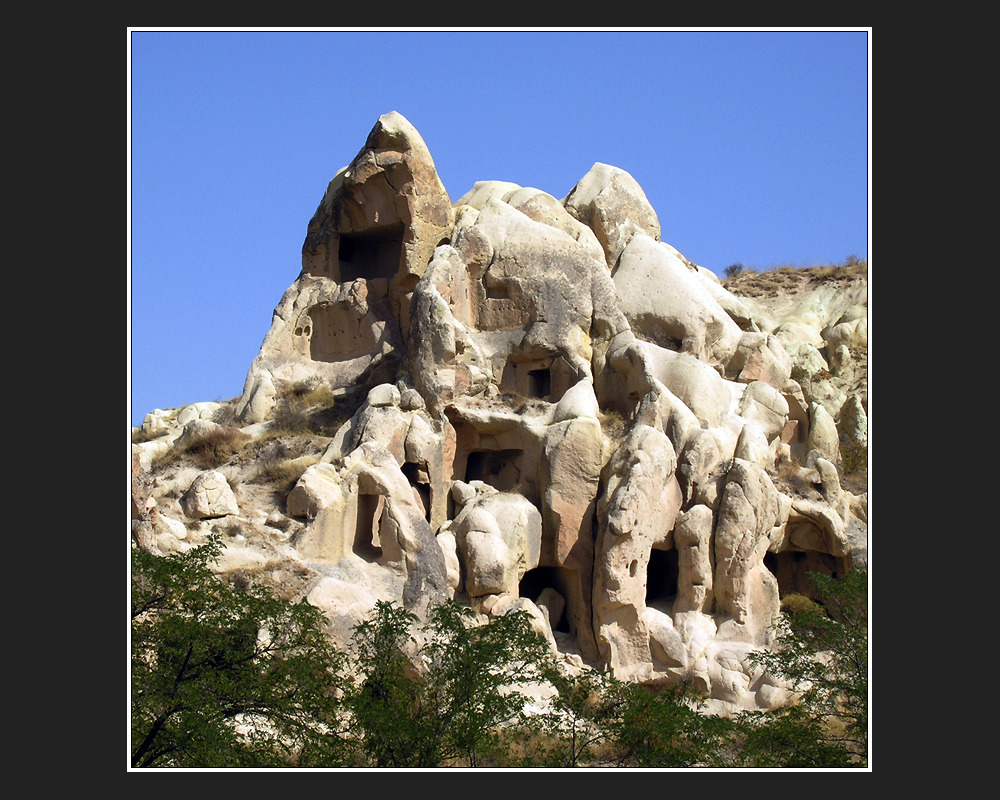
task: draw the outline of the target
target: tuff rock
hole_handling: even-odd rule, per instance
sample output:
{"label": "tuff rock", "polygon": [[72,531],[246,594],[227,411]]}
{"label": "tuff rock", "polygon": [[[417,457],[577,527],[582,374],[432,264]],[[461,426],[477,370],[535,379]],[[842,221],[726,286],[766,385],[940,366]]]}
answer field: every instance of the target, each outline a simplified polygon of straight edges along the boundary
{"label": "tuff rock", "polygon": [[[291,598],[305,598],[327,612],[331,635],[344,641],[379,600],[395,601],[420,614],[450,596],[487,615],[523,607],[559,656],[608,669],[619,677],[652,683],[691,680],[725,707],[771,707],[781,691],[753,670],[746,657],[767,643],[783,596],[807,590],[807,571],[838,575],[867,560],[867,488],[843,471],[867,451],[867,277],[858,274],[814,280],[803,270],[793,285],[723,282],[661,240],[660,220],[637,182],[623,169],[597,163],[561,201],[536,188],[483,181],[452,205],[422,138],[400,114],[381,116],[356,158],[333,178],[307,228],[300,273],[281,299],[237,401],[150,412],[133,447],[132,532],[138,545],[163,552],[195,546],[209,529],[226,535],[227,565]],[[237,454],[211,468],[174,458],[198,442],[225,437]]]}

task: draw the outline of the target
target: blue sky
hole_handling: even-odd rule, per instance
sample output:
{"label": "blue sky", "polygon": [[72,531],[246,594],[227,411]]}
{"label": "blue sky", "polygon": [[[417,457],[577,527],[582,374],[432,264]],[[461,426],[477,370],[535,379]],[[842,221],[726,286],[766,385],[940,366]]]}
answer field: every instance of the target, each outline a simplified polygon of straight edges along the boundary
{"label": "blue sky", "polygon": [[423,136],[453,203],[480,180],[503,180],[538,188],[562,199],[598,160],[625,169],[637,179],[659,216],[663,238],[691,260],[718,273],[734,261],[762,269],[781,264],[807,266],[870,255],[870,29],[775,31],[209,31],[129,29],[128,337],[130,423],[137,426],[149,410],[237,396],[282,294],[298,275],[305,228],[334,173],[354,159],[379,115],[395,110],[404,115]]}

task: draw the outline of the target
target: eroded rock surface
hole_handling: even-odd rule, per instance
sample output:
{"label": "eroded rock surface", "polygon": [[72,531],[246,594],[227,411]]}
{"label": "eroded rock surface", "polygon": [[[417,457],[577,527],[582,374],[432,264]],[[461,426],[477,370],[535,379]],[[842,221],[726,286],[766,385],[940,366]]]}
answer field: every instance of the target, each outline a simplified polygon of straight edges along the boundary
{"label": "eroded rock surface", "polygon": [[[229,563],[325,610],[332,634],[343,639],[380,599],[399,602],[420,614],[446,597],[463,599],[484,615],[525,607],[556,651],[609,669],[620,677],[650,682],[692,680],[722,704],[767,708],[775,694],[746,661],[753,649],[767,645],[784,594],[807,591],[807,571],[842,574],[867,558],[867,489],[848,474],[867,469],[867,283],[864,275],[778,293],[736,293],[660,239],[660,224],[642,189],[626,171],[598,162],[562,200],[535,188],[496,181],[478,183],[452,206],[421,137],[401,115],[380,117],[359,154],[330,183],[306,232],[300,274],[281,299],[230,420],[219,421],[219,403],[150,413],[134,448],[133,533],[139,545],[165,550],[194,546],[206,531],[227,521]],[[279,438],[291,399],[301,398],[307,413],[347,411],[325,438]],[[165,457],[220,437],[241,453],[213,471],[164,462]],[[283,490],[274,481],[277,474],[293,475]]]}

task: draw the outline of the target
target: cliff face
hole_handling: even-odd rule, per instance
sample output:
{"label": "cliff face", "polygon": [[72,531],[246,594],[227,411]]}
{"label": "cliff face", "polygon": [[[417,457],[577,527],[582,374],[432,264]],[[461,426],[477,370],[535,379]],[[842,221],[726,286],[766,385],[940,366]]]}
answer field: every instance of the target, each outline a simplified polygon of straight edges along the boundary
{"label": "cliff face", "polygon": [[307,229],[301,273],[281,299],[241,397],[229,404],[207,403],[149,414],[133,445],[133,534],[138,546],[165,551],[194,545],[209,529],[225,532],[228,547],[219,571],[269,584],[287,597],[305,597],[328,613],[331,634],[343,640],[379,599],[396,601],[419,614],[447,597],[458,597],[486,616],[523,607],[564,660],[602,665],[623,678],[653,682],[692,679],[720,703],[764,708],[782,700],[782,691],[746,664],[747,653],[768,643],[783,594],[806,591],[807,571],[842,574],[867,558],[867,277],[860,265],[826,273],[804,270],[740,276],[725,285],[661,240],[658,219],[639,185],[623,170],[597,163],[562,201],[536,189],[498,182],[481,182],[453,205],[418,134],[400,114],[381,117],[356,158],[332,179]]}

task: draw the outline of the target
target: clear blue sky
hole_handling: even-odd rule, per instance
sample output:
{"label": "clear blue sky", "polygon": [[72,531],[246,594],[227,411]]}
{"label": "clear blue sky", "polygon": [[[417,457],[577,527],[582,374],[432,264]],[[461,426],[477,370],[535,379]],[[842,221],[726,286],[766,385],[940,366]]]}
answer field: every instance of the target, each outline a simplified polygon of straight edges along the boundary
{"label": "clear blue sky", "polygon": [[403,114],[423,136],[453,203],[479,180],[506,180],[563,198],[598,160],[625,169],[637,179],[660,217],[663,238],[691,260],[718,273],[734,261],[756,267],[841,263],[849,255],[870,255],[870,29],[826,31],[483,31],[197,31],[129,29],[129,396],[131,425],[138,425],[149,410],[238,396],[281,296],[298,275],[305,229],[332,176],[355,157],[379,116],[393,110]]}

